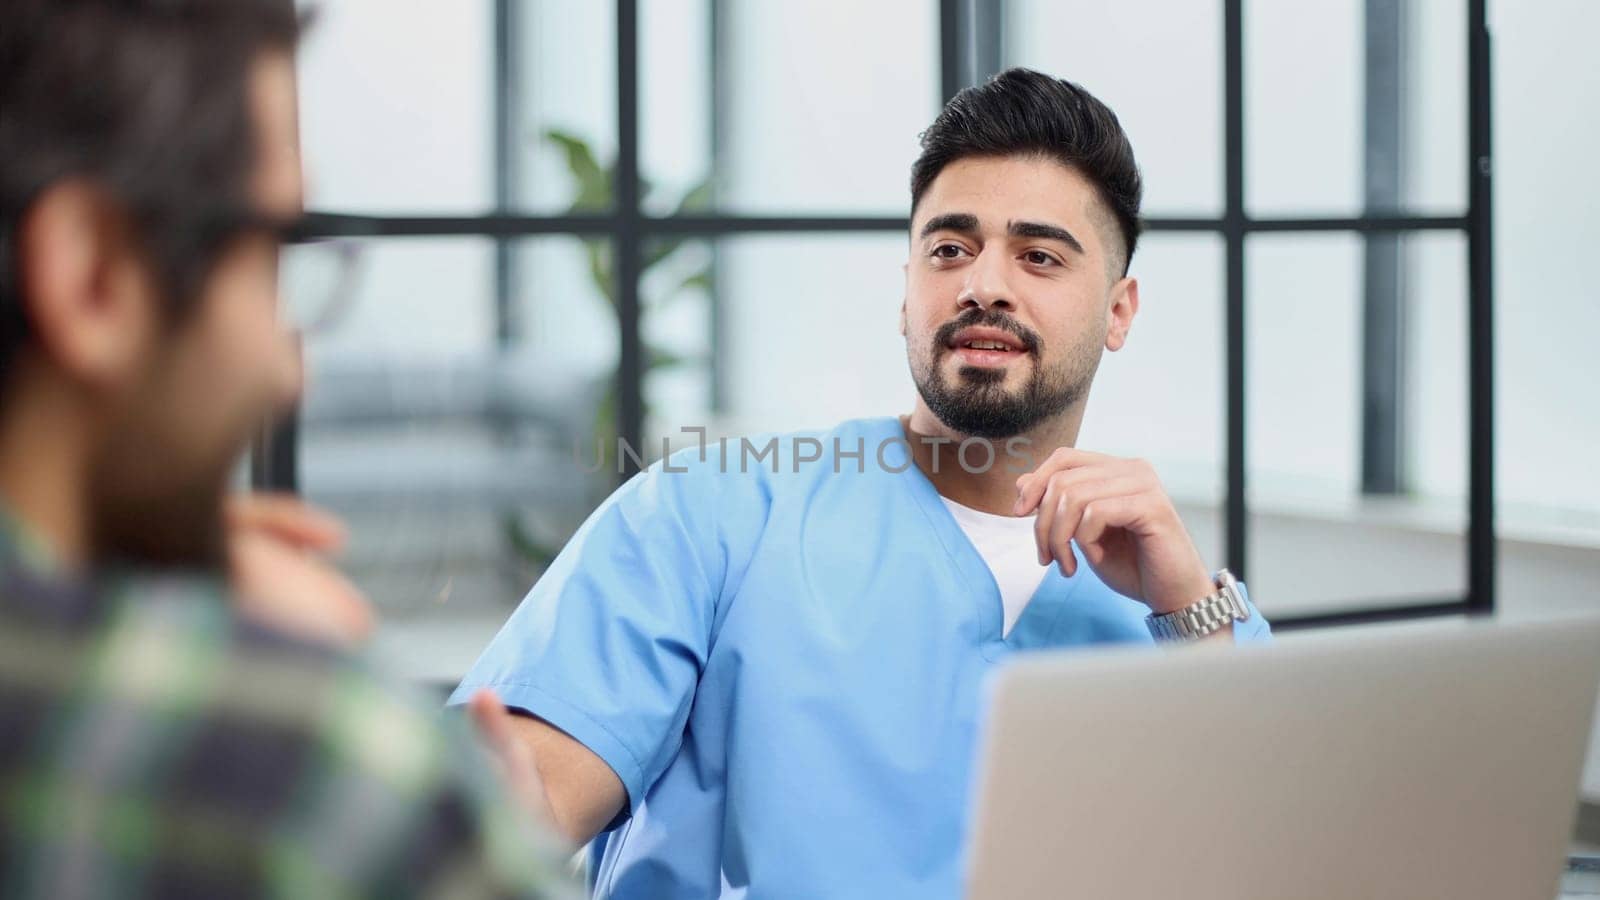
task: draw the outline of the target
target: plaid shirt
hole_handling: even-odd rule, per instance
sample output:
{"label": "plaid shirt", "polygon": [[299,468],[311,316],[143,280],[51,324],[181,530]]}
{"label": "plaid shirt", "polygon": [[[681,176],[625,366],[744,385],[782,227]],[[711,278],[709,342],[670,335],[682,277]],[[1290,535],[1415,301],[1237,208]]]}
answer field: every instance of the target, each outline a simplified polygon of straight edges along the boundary
{"label": "plaid shirt", "polygon": [[115,577],[90,585],[49,574],[50,568],[15,530],[0,527],[0,897],[536,897],[572,895],[562,851],[499,801],[487,766],[458,721],[442,723],[379,685],[360,665],[335,653],[243,624],[232,616],[221,584],[202,578]]}

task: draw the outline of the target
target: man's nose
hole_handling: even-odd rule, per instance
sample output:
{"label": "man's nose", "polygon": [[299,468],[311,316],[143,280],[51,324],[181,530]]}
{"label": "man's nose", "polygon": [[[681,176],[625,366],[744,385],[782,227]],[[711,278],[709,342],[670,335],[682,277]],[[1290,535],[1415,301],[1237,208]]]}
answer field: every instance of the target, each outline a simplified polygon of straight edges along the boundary
{"label": "man's nose", "polygon": [[996,250],[986,248],[975,260],[969,271],[969,276],[958,298],[958,304],[962,310],[973,307],[985,310],[993,307],[1009,310],[1014,309],[1013,294],[1006,280],[1005,254]]}

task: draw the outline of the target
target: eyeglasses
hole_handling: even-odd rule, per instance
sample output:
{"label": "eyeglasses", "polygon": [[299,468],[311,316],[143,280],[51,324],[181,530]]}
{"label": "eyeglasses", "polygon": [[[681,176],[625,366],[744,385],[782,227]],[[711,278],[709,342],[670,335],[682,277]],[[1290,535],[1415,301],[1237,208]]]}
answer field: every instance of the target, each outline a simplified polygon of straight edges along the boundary
{"label": "eyeglasses", "polygon": [[292,237],[280,244],[279,281],[282,315],[288,325],[304,337],[332,331],[353,305],[361,272],[364,246],[360,241],[344,238],[318,238]]}
{"label": "eyeglasses", "polygon": [[361,272],[364,245],[360,240],[328,235],[330,228],[324,218],[313,214],[290,219],[275,219],[255,213],[228,213],[201,217],[200,234],[217,243],[242,234],[262,234],[277,248],[277,276],[281,315],[289,327],[304,336],[327,332],[335,327],[352,306]]}

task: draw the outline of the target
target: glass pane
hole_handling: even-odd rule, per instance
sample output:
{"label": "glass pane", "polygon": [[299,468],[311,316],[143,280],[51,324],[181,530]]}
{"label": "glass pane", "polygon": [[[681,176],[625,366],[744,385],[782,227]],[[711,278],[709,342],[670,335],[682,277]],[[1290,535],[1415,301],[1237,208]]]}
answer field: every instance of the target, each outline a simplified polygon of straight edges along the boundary
{"label": "glass pane", "polygon": [[510,140],[507,195],[520,211],[540,214],[559,213],[575,208],[591,212],[611,207],[611,187],[608,173],[615,162],[617,141],[616,61],[616,15],[613,3],[574,3],[555,0],[512,0],[509,6],[512,37],[508,43],[511,75],[508,116]]}
{"label": "glass pane", "polygon": [[1017,0],[1006,4],[1008,64],[1028,66],[1079,83],[1112,108],[1127,131],[1145,179],[1144,213],[1148,216],[1219,216],[1222,211],[1222,12],[1220,0],[1180,3],[1149,0],[1112,4],[1078,1]]}
{"label": "glass pane", "polygon": [[713,353],[723,343],[718,340],[720,315],[712,293],[720,270],[720,255],[712,242],[701,240],[663,239],[647,243],[646,265],[641,283],[641,331],[646,350],[644,392],[647,415],[644,432],[652,447],[659,448],[662,436],[677,443],[694,440],[680,429],[715,426],[711,420],[718,397],[712,378],[721,361]]}
{"label": "glass pane", "polygon": [[[1315,4],[1289,4],[1250,0],[1244,4],[1245,53],[1246,205],[1252,215],[1359,215],[1364,208],[1367,128],[1368,38],[1364,0],[1344,0]],[[1460,0],[1401,0],[1398,29],[1374,36],[1398,40],[1399,83],[1390,100],[1399,107],[1399,194],[1373,209],[1443,214],[1461,214],[1466,206],[1466,141],[1467,87],[1465,3]]]}
{"label": "glass pane", "polygon": [[712,0],[647,0],[639,4],[640,28],[640,161],[646,184],[642,205],[652,215],[670,215],[685,206],[688,211],[710,200],[704,196],[713,167],[712,154],[713,31]]}
{"label": "glass pane", "polygon": [[1406,463],[1412,495],[1432,506],[1453,512],[1465,509],[1470,432],[1468,419],[1467,242],[1464,235],[1452,233],[1416,233],[1405,238],[1405,278],[1407,375],[1405,379],[1407,422]]}
{"label": "glass pane", "polygon": [[576,156],[586,154],[607,167],[614,160],[616,140],[615,68],[615,12],[609,4],[574,4],[537,0],[508,4],[510,32],[504,42],[510,79],[505,93],[508,145],[503,182],[496,171],[495,3],[483,0],[445,7],[413,0],[328,0],[314,4],[319,17],[300,54],[302,125],[313,209],[376,213],[483,214],[501,205],[537,213],[562,212],[577,203],[590,211],[608,206],[607,188],[580,179]]}
{"label": "glass pane", "polygon": [[1458,236],[1407,237],[1401,244],[1398,273],[1401,341],[1398,426],[1403,460],[1399,493],[1362,493],[1364,244],[1359,234],[1255,236],[1247,243],[1247,429],[1252,595],[1269,614],[1288,614],[1462,598],[1465,593],[1465,397],[1464,248]]}
{"label": "glass pane", "polygon": [[[446,362],[477,357],[492,350],[494,330],[492,240],[472,237],[451,238],[403,238],[362,241],[352,296],[339,304],[341,313],[327,332],[315,334],[306,347],[308,365],[314,370],[346,363],[397,365],[417,360]],[[283,294],[293,296],[298,286],[291,281],[283,285]],[[288,267],[284,275],[292,280],[302,269]]]}
{"label": "glass pane", "polygon": [[582,473],[578,451],[595,432],[597,413],[614,365],[616,332],[605,301],[590,278],[586,247],[574,238],[539,239],[511,245],[512,276],[506,298],[508,340],[498,338],[495,243],[483,238],[418,238],[375,241],[367,250],[355,301],[331,331],[307,339],[309,383],[302,409],[301,472],[305,496],[342,516],[350,526],[351,544],[341,564],[381,610],[378,654],[415,679],[447,680],[460,675],[562,543],[614,481]]}
{"label": "glass pane", "polygon": [[314,209],[370,213],[476,214],[493,207],[492,82],[493,24],[489,2],[441,4],[410,0],[321,0],[315,4],[317,19],[298,55],[302,140],[308,180],[308,205]]}
{"label": "glass pane", "polygon": [[619,332],[611,291],[613,271],[611,244],[603,239],[553,237],[522,240],[512,244],[510,305],[514,316],[511,332],[499,352],[501,403],[508,403],[525,440],[534,439],[557,454],[537,471],[527,470],[518,475],[549,493],[542,502],[517,504],[517,522],[524,532],[525,562],[540,568],[618,482],[615,461],[616,379],[619,351]]}
{"label": "glass pane", "polygon": [[1245,203],[1251,215],[1298,214],[1357,215],[1362,207],[1364,19],[1361,0],[1339,0],[1310,4],[1290,4],[1249,0],[1243,6],[1244,50]]}
{"label": "glass pane", "polygon": [[1467,207],[1468,91],[1466,0],[1413,0],[1406,10],[1406,88],[1409,92],[1404,100],[1406,160],[1401,179],[1408,209],[1422,213],[1461,214]]}
{"label": "glass pane", "polygon": [[[1595,465],[1600,429],[1595,393],[1600,381],[1600,355],[1595,352],[1595,335],[1600,334],[1600,307],[1592,263],[1600,238],[1600,169],[1593,162],[1600,140],[1600,80],[1594,76],[1593,39],[1600,31],[1600,4],[1573,0],[1554,6],[1502,3],[1494,4],[1494,222],[1496,303],[1497,491],[1504,531],[1521,524],[1534,527],[1530,536],[1559,536],[1577,547],[1600,548],[1600,482]],[[1524,598],[1530,607],[1545,609],[1558,592],[1530,587],[1536,580],[1511,576],[1502,583],[1509,598]],[[1552,571],[1542,563],[1523,571],[1533,576]]]}
{"label": "glass pane", "polygon": [[572,237],[525,239],[514,244],[513,275],[514,293],[511,299],[515,312],[515,335],[509,351],[535,359],[543,369],[570,374],[575,379],[593,381],[608,377],[616,369],[618,354],[618,327],[611,298],[613,271],[610,244],[604,239],[583,239]]}
{"label": "glass pane", "polygon": [[719,243],[718,287],[722,299],[722,356],[727,390],[724,433],[751,433],[829,427],[849,417],[897,415],[910,410],[915,396],[898,319],[905,287],[902,269],[907,257],[907,236],[895,232],[880,234],[818,235],[767,235],[731,238]]}
{"label": "glass pane", "polygon": [[1140,308],[1124,349],[1103,357],[1093,388],[1079,442],[1084,449],[1147,459],[1155,465],[1208,564],[1223,565],[1223,535],[1221,512],[1225,399],[1224,250],[1221,237],[1199,234],[1151,234],[1142,239],[1130,272],[1139,282]]}
{"label": "glass pane", "polygon": [[929,0],[862,3],[846,0],[821,0],[807,3],[728,3],[723,6],[725,42],[715,49],[725,104],[717,130],[726,137],[720,152],[718,203],[727,210],[769,212],[905,214],[910,167],[918,152],[917,137],[937,114],[939,79],[937,5]]}
{"label": "glass pane", "polygon": [[1250,472],[1254,485],[1269,494],[1293,493],[1332,497],[1350,496],[1358,489],[1360,468],[1360,395],[1362,251],[1358,235],[1260,235],[1249,239],[1246,270],[1247,372]]}

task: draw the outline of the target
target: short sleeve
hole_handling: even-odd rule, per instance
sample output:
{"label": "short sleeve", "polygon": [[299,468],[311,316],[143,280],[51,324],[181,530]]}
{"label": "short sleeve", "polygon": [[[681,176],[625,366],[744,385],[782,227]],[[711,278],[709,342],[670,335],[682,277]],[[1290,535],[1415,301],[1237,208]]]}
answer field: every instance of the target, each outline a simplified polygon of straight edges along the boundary
{"label": "short sleeve", "polygon": [[448,702],[465,703],[478,688],[491,687],[508,706],[523,709],[565,732],[602,758],[616,773],[627,791],[631,813],[677,752],[705,660],[725,562],[715,526],[716,477],[704,467],[671,465],[656,465],[632,478],[591,515],[510,617]]}

